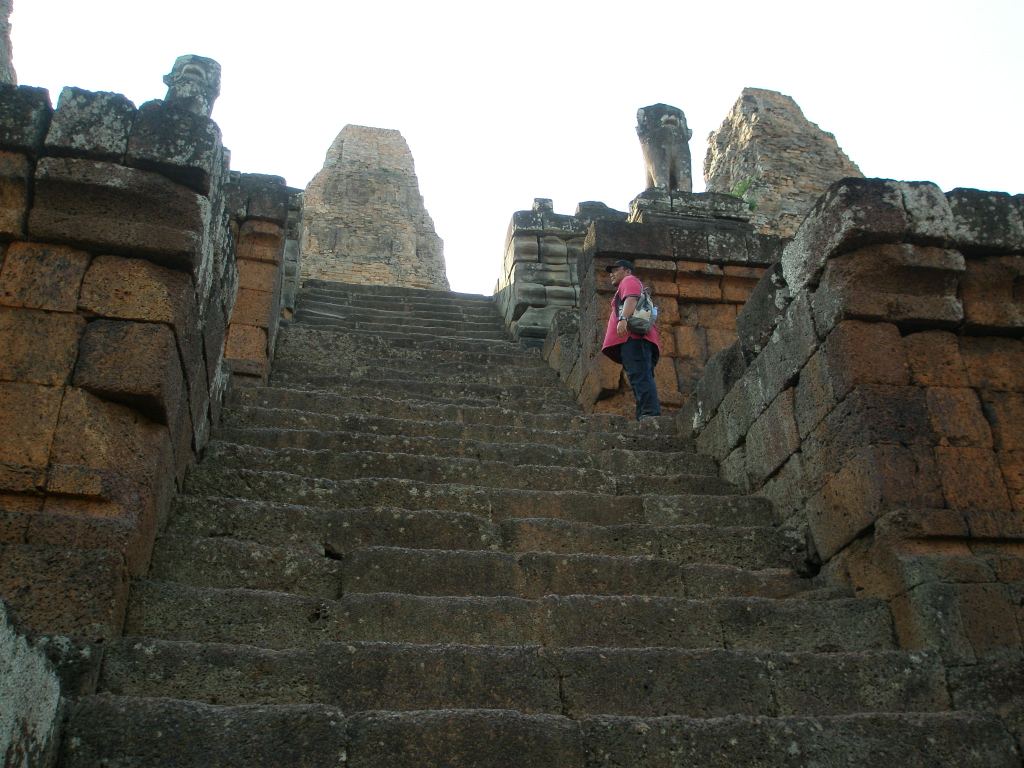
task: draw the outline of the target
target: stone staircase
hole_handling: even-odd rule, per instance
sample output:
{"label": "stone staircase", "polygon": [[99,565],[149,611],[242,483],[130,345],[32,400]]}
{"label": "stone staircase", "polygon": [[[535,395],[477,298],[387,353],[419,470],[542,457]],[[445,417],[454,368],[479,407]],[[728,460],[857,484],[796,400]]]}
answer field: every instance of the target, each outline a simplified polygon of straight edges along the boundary
{"label": "stone staircase", "polygon": [[853,597],[798,576],[799,547],[780,530],[766,500],[739,495],[719,479],[716,467],[675,436],[671,417],[645,429],[618,416],[583,416],[539,355],[508,342],[492,303],[483,297],[308,281],[295,320],[281,331],[270,386],[237,389],[201,464],[192,471],[156,548],[149,576],[133,585],[124,638],[106,648],[98,694],[75,702],[68,717],[61,766],[419,766],[834,766],[861,765],[1021,767],[1013,741],[995,715],[954,710],[946,669],[936,655],[898,651],[885,603]]}

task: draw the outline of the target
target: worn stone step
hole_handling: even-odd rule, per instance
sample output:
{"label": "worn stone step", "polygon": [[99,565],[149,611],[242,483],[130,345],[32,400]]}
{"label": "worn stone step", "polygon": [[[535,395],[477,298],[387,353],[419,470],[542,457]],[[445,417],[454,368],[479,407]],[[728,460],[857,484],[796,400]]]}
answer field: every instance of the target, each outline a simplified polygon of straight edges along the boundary
{"label": "worn stone step", "polygon": [[[549,413],[537,421],[541,426],[527,426],[522,417],[506,409],[492,409],[489,414],[483,409],[473,409],[471,423],[459,419],[459,408],[420,401],[399,401],[368,397],[377,413],[326,413],[295,408],[283,408],[236,404],[223,413],[222,424],[226,427],[334,432],[368,431],[376,434],[470,440],[491,443],[535,443],[597,452],[612,449],[695,453],[693,442],[668,430],[641,430],[631,421],[620,431],[604,431],[602,423],[590,423],[591,428],[575,431],[546,428],[572,422],[575,417],[565,410],[560,417]],[[257,395],[248,396],[236,389],[233,397],[253,402],[272,402],[274,398]],[[455,418],[433,422],[432,418],[444,419],[446,413]],[[501,423],[504,415],[514,423]],[[301,405],[302,397],[289,398]],[[306,392],[313,395],[329,395],[325,393]],[[308,407],[317,407],[316,402],[309,402]]]}
{"label": "worn stone step", "polygon": [[389,325],[395,328],[435,327],[462,330],[476,329],[504,331],[503,321],[493,307],[481,307],[468,310],[458,307],[423,305],[416,306],[406,303],[357,303],[335,299],[323,294],[306,293],[299,298],[297,309],[302,312],[307,311],[352,321]]}
{"label": "worn stone step", "polygon": [[202,464],[195,472],[230,468],[286,472],[307,477],[343,480],[362,478],[400,478],[441,485],[451,483],[484,487],[538,490],[555,490],[578,487],[596,493],[623,495],[646,493],[677,494],[688,493],[711,494],[733,492],[733,488],[716,475],[683,473],[663,474],[631,474],[576,467],[569,464],[552,465],[478,459],[474,457],[385,452],[370,450],[309,450],[298,448],[265,448],[213,440],[207,446]]}
{"label": "worn stone step", "polygon": [[498,341],[510,339],[507,332],[501,329],[483,328],[466,329],[448,328],[438,328],[418,331],[394,326],[385,322],[377,323],[353,320],[320,310],[306,309],[299,308],[293,318],[293,323],[322,328],[329,328],[348,333],[378,336],[383,339],[425,340],[436,339],[483,341]]}
{"label": "worn stone step", "polygon": [[554,371],[546,367],[503,367],[460,362],[440,363],[436,360],[361,360],[350,357],[343,357],[335,360],[321,361],[290,360],[274,363],[273,378],[285,377],[301,381],[303,376],[315,380],[329,375],[341,380],[349,381],[368,378],[378,380],[470,384],[480,384],[503,387],[518,386],[557,389],[561,395],[566,392],[566,388]]}
{"label": "worn stone step", "polygon": [[[470,438],[465,430],[447,430],[452,436],[435,436],[438,427],[447,426],[414,422],[395,422],[388,433],[368,427],[364,419],[359,429],[339,431],[227,427],[217,430],[216,437],[221,441],[271,449],[284,448],[342,451],[354,448],[384,452],[474,458],[483,461],[501,461],[521,464],[568,465],[611,472],[638,474],[667,474],[676,473],[717,475],[717,467],[712,459],[694,452],[643,450],[603,447],[595,439],[585,448],[576,440],[566,439],[562,445],[546,443],[547,436],[524,430],[519,432],[517,441],[501,439],[507,435],[503,430],[493,430],[484,436],[490,440]],[[420,434],[410,433],[410,426],[419,427]]]}
{"label": "worn stone step", "polygon": [[354,308],[364,311],[385,314],[427,314],[501,320],[494,301],[478,301],[447,297],[442,299],[413,297],[383,296],[336,292],[319,288],[309,288],[302,291],[298,297],[299,302],[308,300],[327,303],[340,308]]}
{"label": "worn stone step", "polygon": [[271,374],[272,386],[296,388],[356,395],[391,397],[481,407],[505,407],[518,406],[530,412],[578,412],[578,407],[568,390],[546,385],[499,385],[479,383],[444,381],[391,380],[384,377],[345,378],[330,374],[315,374],[285,371]]}
{"label": "worn stone step", "polygon": [[334,556],[366,546],[385,546],[468,549],[498,547],[501,542],[501,528],[486,517],[461,511],[409,510],[384,506],[341,508],[324,508],[283,503],[214,497],[180,495],[175,498],[166,531],[170,535],[192,538],[228,538],[299,550],[318,556]]}
{"label": "worn stone step", "polygon": [[935,712],[950,707],[944,668],[935,655],[890,651],[825,654],[673,649],[603,649],[361,643],[325,643],[313,649],[270,650],[246,646],[125,638],[106,650],[99,690],[117,695],[161,696],[220,704],[327,704],[351,713],[374,710],[503,709],[570,716],[603,715],[719,717],[729,715],[831,715],[870,712]]}
{"label": "worn stone step", "polygon": [[288,364],[324,364],[347,360],[387,362],[394,366],[417,361],[436,365],[452,363],[484,366],[504,370],[523,367],[531,369],[548,368],[538,350],[526,348],[513,342],[492,342],[482,346],[437,341],[429,343],[415,344],[391,342],[374,337],[360,337],[288,322],[280,327],[275,353],[275,365]]}
{"label": "worn stone step", "polygon": [[[537,598],[552,594],[648,595],[697,598],[736,596],[783,598],[807,595],[815,585],[786,568],[743,569],[733,566],[689,562],[649,555],[612,555],[534,551],[518,553],[473,549],[372,546],[339,551],[325,544],[322,553],[230,538],[196,538],[166,534],[156,542],[149,578],[201,587],[257,589],[335,598],[346,594],[384,592],[442,596],[500,595]],[[745,553],[747,560],[755,560],[757,555]]]}
{"label": "worn stone step", "polygon": [[[742,497],[715,497],[707,501],[723,501],[723,505],[677,505],[680,510],[673,523],[600,526],[544,518],[492,520],[488,514],[425,509],[411,510],[384,506],[337,508],[227,498],[180,495],[175,500],[166,533],[193,538],[230,538],[301,550],[320,556],[330,553],[336,556],[371,546],[435,549],[487,549],[510,552],[551,551],[632,556],[645,555],[670,558],[678,562],[715,563],[747,568],[776,567],[790,562],[801,545],[773,526],[774,513],[764,501]],[[640,518],[665,516],[653,498],[622,499],[626,514]]]}
{"label": "worn stone step", "polygon": [[379,285],[353,284],[309,278],[303,280],[300,295],[307,290],[315,290],[342,296],[348,296],[368,300],[375,298],[396,298],[409,300],[484,306],[494,306],[494,297],[488,295],[432,289]]}
{"label": "worn stone step", "polygon": [[[409,440],[414,446],[423,441],[443,441],[452,445],[466,443],[471,445],[506,446],[515,451],[518,446],[536,446],[544,450],[560,449],[575,452],[584,461],[594,463],[611,462],[620,451],[629,461],[645,456],[672,456],[679,453],[681,459],[700,467],[705,458],[695,452],[691,441],[668,434],[650,434],[637,431],[612,433],[563,431],[505,427],[500,425],[439,422],[355,414],[333,416],[292,410],[236,406],[222,420],[223,425],[214,434],[228,441],[273,447],[330,448],[343,442],[347,434],[369,435],[383,444],[393,440]],[[651,466],[659,466],[664,462],[654,461]]]}
{"label": "worn stone step", "polygon": [[887,604],[874,599],[782,600],[755,598],[721,598],[705,600],[642,596],[549,596],[535,600],[502,596],[440,597],[385,593],[348,595],[336,600],[254,590],[197,588],[175,583],[143,580],[132,584],[124,633],[164,639],[253,645],[268,648],[307,648],[322,642],[388,641],[421,644],[520,645],[619,647],[659,647],[832,652],[893,649],[894,640]]}
{"label": "worn stone step", "polygon": [[380,331],[419,333],[443,337],[458,337],[506,339],[510,336],[496,315],[486,318],[470,319],[427,316],[423,313],[412,314],[396,313],[369,313],[356,308],[340,307],[327,303],[304,300],[299,302],[294,318],[295,323],[304,323],[310,320],[331,320],[339,326],[371,334]]}
{"label": "worn stone step", "polygon": [[[647,522],[643,506],[636,495],[618,496],[589,492],[486,487],[472,484],[426,482],[404,478],[375,477],[344,480],[310,476],[279,471],[217,466],[211,462],[204,462],[190,472],[186,479],[185,490],[190,495],[227,497],[339,508],[386,506],[408,509],[431,509],[469,512],[497,520],[512,518],[555,518],[606,525]],[[765,504],[765,500],[723,494],[724,500],[716,501],[715,496],[693,493],[674,496],[663,504],[657,518],[671,522],[674,509],[676,517],[688,517],[690,509],[707,505],[725,509]]]}
{"label": "worn stone step", "polygon": [[101,695],[82,698],[71,705],[61,755],[61,768],[250,768],[254,765],[276,765],[306,768],[506,768],[515,764],[543,768],[665,768],[735,768],[740,765],[761,768],[892,764],[907,768],[1020,768],[1020,758],[1013,740],[996,716],[985,713],[878,713],[826,717],[792,716],[774,718],[739,716],[717,718],[596,716],[573,719],[562,715],[521,713],[513,710],[429,710],[348,714],[341,708],[324,705],[220,706],[176,699]]}

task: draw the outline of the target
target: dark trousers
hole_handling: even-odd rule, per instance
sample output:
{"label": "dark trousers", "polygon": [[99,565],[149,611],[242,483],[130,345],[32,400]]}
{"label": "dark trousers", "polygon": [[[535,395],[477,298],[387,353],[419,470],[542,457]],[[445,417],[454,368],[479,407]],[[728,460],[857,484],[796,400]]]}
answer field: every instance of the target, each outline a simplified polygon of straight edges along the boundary
{"label": "dark trousers", "polygon": [[643,339],[630,338],[620,346],[622,364],[634,394],[636,405],[636,417],[660,415],[660,405],[653,373],[654,362],[653,353],[655,347],[653,343]]}

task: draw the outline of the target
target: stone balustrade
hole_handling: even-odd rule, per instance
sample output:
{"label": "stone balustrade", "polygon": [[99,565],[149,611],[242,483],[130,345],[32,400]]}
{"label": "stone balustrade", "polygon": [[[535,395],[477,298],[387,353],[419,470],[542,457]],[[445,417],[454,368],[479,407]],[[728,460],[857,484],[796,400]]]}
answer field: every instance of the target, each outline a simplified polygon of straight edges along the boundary
{"label": "stone balustrade", "polygon": [[910,648],[938,648],[949,658],[969,662],[997,649],[1021,648],[1024,588],[1024,206],[1019,196],[959,189],[945,195],[932,184],[846,179],[833,185],[810,213],[776,266],[764,276],[739,314],[737,341],[710,360],[679,420],[684,431],[695,436],[700,449],[721,461],[725,478],[772,499],[787,525],[806,533],[815,563],[830,578],[891,602],[901,645]]}

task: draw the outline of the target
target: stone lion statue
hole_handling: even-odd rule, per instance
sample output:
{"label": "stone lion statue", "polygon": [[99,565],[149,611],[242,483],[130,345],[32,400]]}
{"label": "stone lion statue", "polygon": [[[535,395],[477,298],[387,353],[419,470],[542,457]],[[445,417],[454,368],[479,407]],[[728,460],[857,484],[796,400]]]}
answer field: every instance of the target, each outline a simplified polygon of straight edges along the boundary
{"label": "stone lion statue", "polygon": [[646,169],[646,189],[656,189],[692,193],[691,157],[688,143],[693,133],[687,126],[685,114],[678,108],[664,104],[656,104],[638,109],[637,115],[637,133],[641,143]]}
{"label": "stone lion statue", "polygon": [[196,114],[211,117],[213,106],[220,92],[221,66],[216,60],[194,55],[185,55],[177,58],[171,72],[163,77],[163,81],[169,87],[164,102],[177,106]]}

